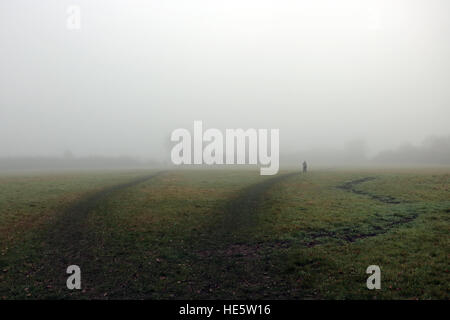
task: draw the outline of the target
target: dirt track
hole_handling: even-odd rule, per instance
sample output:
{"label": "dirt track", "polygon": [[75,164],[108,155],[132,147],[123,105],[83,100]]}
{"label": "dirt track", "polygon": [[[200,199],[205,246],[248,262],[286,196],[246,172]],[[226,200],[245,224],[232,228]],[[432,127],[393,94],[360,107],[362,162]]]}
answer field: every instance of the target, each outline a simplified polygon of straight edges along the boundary
{"label": "dirt track", "polygon": [[389,204],[399,204],[403,202],[391,196],[382,196],[374,194],[364,191],[355,189],[354,187],[359,184],[377,179],[374,177],[366,177],[359,179],[350,181],[343,184],[337,187],[346,191],[361,195],[367,196],[374,200]]}
{"label": "dirt track", "polygon": [[[237,288],[243,285],[248,286],[249,296],[262,293],[261,280],[264,276],[262,269],[267,265],[262,260],[265,250],[272,250],[278,247],[278,244],[259,244],[249,244],[246,232],[248,227],[257,223],[258,212],[264,200],[264,194],[278,183],[298,174],[298,172],[279,175],[248,187],[240,191],[237,196],[228,201],[224,207],[219,207],[215,210],[221,213],[223,218],[217,223],[210,227],[205,237],[200,240],[193,240],[192,243],[198,243],[198,247],[193,248],[196,259],[195,264],[199,265],[201,270],[199,275],[189,281],[197,293],[197,298],[204,299],[210,296],[210,292],[223,288]],[[254,294],[249,292],[255,290]],[[198,282],[198,278],[203,280]]]}
{"label": "dirt track", "polygon": [[102,190],[88,196],[66,209],[49,229],[45,243],[44,253],[48,262],[46,265],[50,267],[48,271],[53,270],[58,276],[61,280],[65,274],[65,268],[73,263],[77,265],[90,258],[90,254],[86,248],[93,246],[89,242],[85,226],[86,219],[91,212],[96,209],[101,202],[111,196],[118,192],[157,177],[164,172],[159,172],[152,174],[137,178],[131,181],[108,187]]}
{"label": "dirt track", "polygon": [[299,173],[288,173],[286,174],[278,175],[263,182],[251,185],[240,192],[238,196],[228,202],[225,208],[225,218],[222,225],[216,227],[216,236],[220,236],[222,242],[225,238],[229,241],[233,241],[234,236],[239,233],[242,229],[251,225],[257,217],[259,208],[264,200],[263,197],[265,193],[271,189],[274,185]]}

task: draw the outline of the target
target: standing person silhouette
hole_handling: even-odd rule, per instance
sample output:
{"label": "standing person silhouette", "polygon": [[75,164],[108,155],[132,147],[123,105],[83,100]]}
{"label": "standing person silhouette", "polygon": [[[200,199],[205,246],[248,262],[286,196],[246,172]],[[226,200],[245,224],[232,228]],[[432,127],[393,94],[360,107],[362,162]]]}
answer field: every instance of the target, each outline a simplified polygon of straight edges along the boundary
{"label": "standing person silhouette", "polygon": [[306,173],[307,171],[307,164],[305,160],[302,165],[303,169],[303,173]]}

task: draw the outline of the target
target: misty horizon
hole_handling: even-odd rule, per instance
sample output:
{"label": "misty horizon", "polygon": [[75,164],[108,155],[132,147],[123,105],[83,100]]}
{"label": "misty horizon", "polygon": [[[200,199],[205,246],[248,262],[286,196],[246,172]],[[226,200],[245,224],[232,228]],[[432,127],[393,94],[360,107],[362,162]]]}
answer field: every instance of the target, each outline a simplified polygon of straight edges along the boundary
{"label": "misty horizon", "polygon": [[[307,161],[312,168],[334,167],[332,168],[363,166],[412,166],[446,166],[450,165],[450,136],[445,137],[430,137],[417,146],[405,144],[395,149],[388,149],[380,152],[373,156],[368,155],[364,141],[356,140],[342,148],[324,149],[319,148],[300,151],[296,153],[280,153],[280,168],[283,169],[295,167],[299,168],[302,161]],[[177,167],[169,159],[159,160],[148,158],[127,156],[123,155],[114,157],[97,155],[81,156],[73,154],[70,150],[66,151],[58,156],[35,157],[0,157],[0,172],[14,170],[38,170],[97,169],[136,169]],[[209,164],[204,167],[220,168],[221,167],[230,168],[228,164]],[[258,168],[256,164],[242,164],[238,168]],[[203,167],[202,165],[190,165],[182,164],[180,168],[196,168]],[[245,156],[248,160],[248,146]],[[226,151],[222,156],[226,158]]]}
{"label": "misty horizon", "polygon": [[[20,0],[1,3],[0,100],[0,158],[35,157],[59,157],[68,150],[76,157],[129,157],[163,162],[170,158],[170,133],[177,128],[192,128],[194,120],[203,120],[206,128],[231,129],[263,128],[280,130],[280,155],[298,155],[315,162],[368,161],[403,163],[416,156],[417,162],[448,163],[448,138],[450,134],[450,72],[450,22],[447,18],[450,4],[445,1],[317,1],[183,1],[150,1],[143,6],[134,1],[77,1],[81,14],[81,29],[69,30],[66,25],[68,1],[37,2]],[[429,139],[442,141],[433,146]]]}

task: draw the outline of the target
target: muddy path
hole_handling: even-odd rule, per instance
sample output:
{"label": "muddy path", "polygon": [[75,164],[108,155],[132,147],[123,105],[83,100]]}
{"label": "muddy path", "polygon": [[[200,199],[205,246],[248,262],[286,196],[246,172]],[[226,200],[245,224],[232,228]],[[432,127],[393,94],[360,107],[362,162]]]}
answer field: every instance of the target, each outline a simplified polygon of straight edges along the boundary
{"label": "muddy path", "polygon": [[214,209],[215,214],[220,216],[220,219],[212,223],[206,228],[201,237],[195,242],[202,242],[202,247],[221,247],[230,245],[241,241],[247,230],[257,223],[259,212],[266,200],[265,195],[279,183],[299,173],[288,173],[281,174],[258,183],[249,186],[239,191],[236,196],[227,200],[227,202]]}
{"label": "muddy path", "polygon": [[403,202],[399,200],[394,197],[386,195],[378,195],[365,191],[357,189],[355,189],[355,186],[365,182],[371,181],[377,179],[374,177],[366,177],[359,179],[350,181],[338,186],[337,187],[337,188],[356,194],[366,196],[374,200],[375,200],[388,204],[399,204]]}
{"label": "muddy path", "polygon": [[89,248],[94,247],[96,243],[92,243],[92,238],[88,233],[88,229],[86,225],[87,218],[92,211],[97,209],[101,204],[105,200],[119,192],[148,181],[157,177],[165,172],[158,172],[140,177],[127,182],[107,187],[86,197],[64,210],[47,232],[44,242],[43,254],[46,261],[45,277],[50,282],[50,286],[56,280],[60,285],[66,277],[65,271],[68,266],[73,264],[78,265],[83,265],[83,262],[93,258]]}
{"label": "muddy path", "polygon": [[298,175],[298,173],[286,173],[266,180],[260,183],[254,184],[244,189],[234,198],[228,201],[223,209],[223,219],[219,225],[215,225],[212,230],[214,234],[213,240],[229,244],[238,241],[240,237],[245,230],[253,225],[257,224],[258,213],[265,200],[264,195],[281,182],[288,179],[293,176]]}
{"label": "muddy path", "polygon": [[[347,227],[343,227],[332,230],[320,230],[307,233],[308,240],[302,243],[310,248],[322,244],[332,239],[348,242],[352,242],[381,235],[410,222],[414,221],[419,215],[420,210],[411,208],[402,213],[398,213],[390,215],[382,214],[378,214],[367,221],[365,226],[354,225]],[[392,196],[376,194],[355,188],[361,184],[378,179],[374,177],[365,177],[358,179],[349,181],[335,187],[353,194],[367,197],[384,204],[389,205],[385,212],[393,211],[392,208],[396,208],[400,205],[407,205],[408,202],[400,200]],[[290,241],[284,245],[286,246],[299,245]]]}
{"label": "muddy path", "polygon": [[[265,259],[273,250],[277,249],[277,245],[252,243],[247,232],[250,228],[258,223],[259,212],[266,199],[265,195],[279,183],[299,174],[297,173],[287,173],[266,180],[260,183],[254,184],[242,190],[224,205],[215,210],[221,214],[221,219],[209,227],[204,235],[191,241],[196,244],[191,248],[193,257],[191,263],[196,265],[196,271],[192,274],[193,278],[186,280],[192,288],[192,297],[209,300],[211,297],[227,299],[234,298],[264,298],[265,286],[263,279],[267,278],[267,273],[270,267]],[[283,288],[279,294],[282,296]]]}
{"label": "muddy path", "polygon": [[[378,217],[377,224],[369,224],[369,226],[372,231],[368,232],[357,232],[353,231],[349,228],[342,228],[342,230],[334,231],[329,231],[325,230],[310,234],[310,238],[314,239],[306,244],[311,247],[322,243],[321,239],[330,238],[338,239],[350,242],[354,242],[363,239],[380,235],[388,232],[392,229],[413,221],[418,217],[419,212],[414,210],[409,210],[406,214],[400,215],[394,215],[389,218]],[[375,177],[365,177],[358,179],[349,181],[337,186],[336,188],[355,194],[368,197],[373,200],[389,205],[394,205],[407,204],[407,202],[388,195],[378,195],[367,191],[356,189],[356,186],[366,182],[375,180]]]}
{"label": "muddy path", "polygon": [[236,196],[230,199],[223,205],[212,210],[221,217],[204,230],[201,235],[193,234],[191,242],[197,244],[193,250],[204,250],[204,255],[208,256],[208,252],[213,252],[218,253],[226,251],[226,249],[232,247],[236,248],[250,241],[247,236],[248,229],[257,224],[260,210],[266,200],[265,195],[279,183],[299,174],[297,173],[286,173],[249,186],[239,191]]}

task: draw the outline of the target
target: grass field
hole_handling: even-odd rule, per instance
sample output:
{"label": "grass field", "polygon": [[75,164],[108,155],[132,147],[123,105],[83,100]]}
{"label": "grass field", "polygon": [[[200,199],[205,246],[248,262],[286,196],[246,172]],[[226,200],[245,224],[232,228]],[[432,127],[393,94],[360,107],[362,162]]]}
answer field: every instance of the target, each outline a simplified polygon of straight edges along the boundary
{"label": "grass field", "polygon": [[[450,211],[450,169],[365,170],[321,170],[302,174],[292,171],[281,172],[275,176],[260,176],[257,171],[245,170],[112,171],[108,172],[6,175],[0,176],[0,299],[9,299],[239,299],[449,299]],[[73,264],[80,266],[82,274],[82,290],[67,290],[66,285],[66,267]],[[365,269],[370,265],[379,265],[381,269],[381,290],[367,290]]]}

